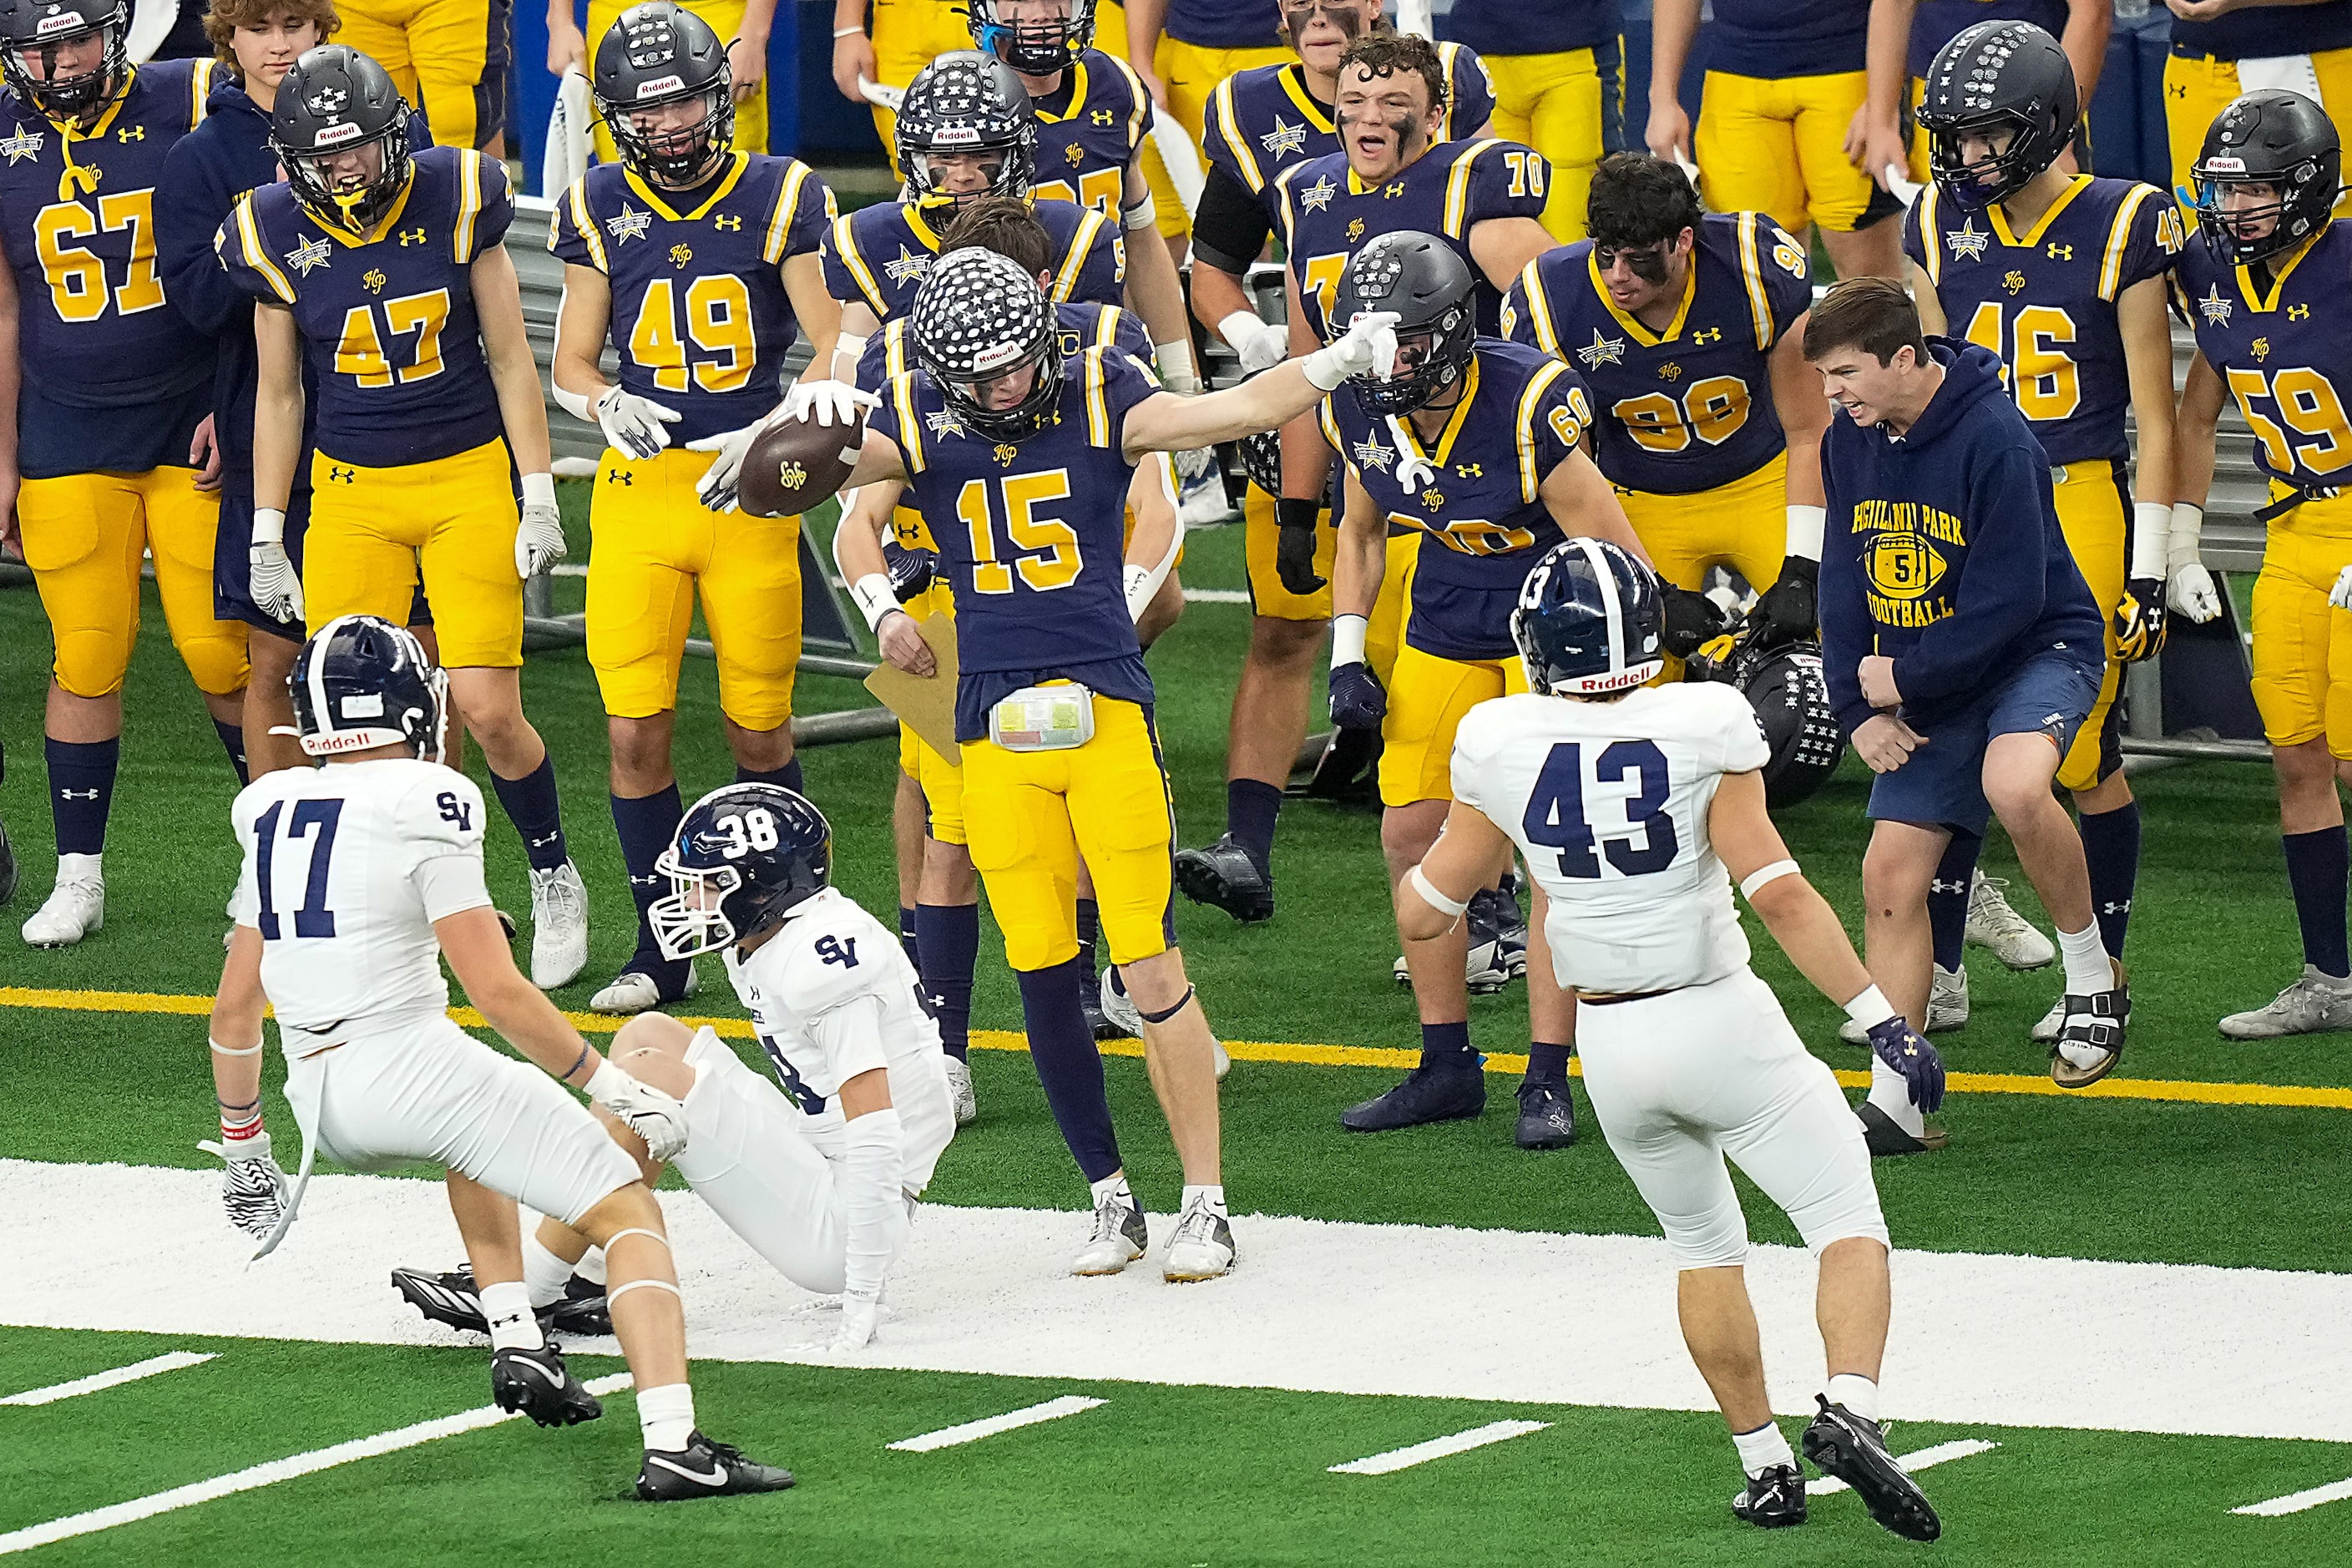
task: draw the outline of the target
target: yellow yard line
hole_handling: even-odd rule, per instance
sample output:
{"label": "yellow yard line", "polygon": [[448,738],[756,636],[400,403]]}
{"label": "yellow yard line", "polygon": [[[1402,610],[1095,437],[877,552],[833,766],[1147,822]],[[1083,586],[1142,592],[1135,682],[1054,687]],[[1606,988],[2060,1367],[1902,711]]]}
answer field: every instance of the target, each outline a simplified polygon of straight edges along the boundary
{"label": "yellow yard line", "polygon": [[[2058,1096],[2259,1107],[2352,1110],[2352,1088],[2160,1079],[2109,1079],[2084,1089],[2066,1090],[2041,1076],[1955,1071],[1947,1085],[1951,1093]],[[213,999],[202,995],[0,987],[0,1007],[95,1012],[205,1016]],[[1417,1050],[1318,1044],[1225,1041],[1225,1048],[1235,1061],[1406,1069],[1419,1061]],[[1016,1031],[972,1030],[971,1044],[978,1049],[1026,1052],[1025,1037]],[[751,1038],[751,1025],[740,1018],[679,1016],[677,1021],[690,1027],[709,1026],[723,1037]],[[568,1012],[563,1016],[584,1033],[611,1034],[626,1019],[592,1013]],[[1517,1075],[1525,1072],[1528,1058],[1522,1054],[1491,1053],[1484,1060],[1488,1073]],[[1140,1041],[1119,1039],[1101,1043],[1105,1055],[1141,1057]],[[458,1006],[450,1015],[461,1026],[488,1027],[480,1013]],[[1869,1072],[1841,1070],[1834,1075],[1844,1088],[1867,1088]],[[1580,1072],[1580,1063],[1570,1060],[1571,1072]]]}

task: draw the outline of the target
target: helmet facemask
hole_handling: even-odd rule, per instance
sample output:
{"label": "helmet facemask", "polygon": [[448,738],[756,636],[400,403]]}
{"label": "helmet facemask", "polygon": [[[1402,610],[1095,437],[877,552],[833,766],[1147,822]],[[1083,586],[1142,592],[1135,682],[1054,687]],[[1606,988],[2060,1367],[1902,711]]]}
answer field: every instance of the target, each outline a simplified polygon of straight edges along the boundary
{"label": "helmet facemask", "polygon": [[[736,110],[728,77],[723,76],[698,92],[681,94],[638,105],[598,104],[624,165],[655,184],[674,190],[690,188],[713,175],[732,149]],[[703,108],[700,117],[685,124],[658,129],[640,129],[634,116],[676,104],[697,102]]]}
{"label": "helmet facemask", "polygon": [[1003,17],[1003,0],[971,0],[969,16],[973,39],[980,49],[994,54],[1015,70],[1029,77],[1050,77],[1076,65],[1091,45],[1095,28],[1096,0],[1072,0],[1063,18],[1025,18],[1015,22]]}
{"label": "helmet facemask", "polygon": [[672,891],[647,907],[646,919],[664,958],[677,962],[724,949],[742,939],[724,906],[744,884],[741,871],[734,866],[690,867],[682,863],[673,844],[657,857],[656,871],[669,879]]}
{"label": "helmet facemask", "polygon": [[[121,89],[131,68],[126,47],[128,27],[123,10],[119,6],[92,27],[86,27],[35,41],[14,40],[0,49],[0,73],[19,96],[53,120],[61,121],[80,117],[110,100]],[[60,79],[58,76],[58,49],[68,44],[90,40],[94,36],[102,41],[96,66]]]}
{"label": "helmet facemask", "polygon": [[[1934,179],[1944,197],[1963,210],[1981,211],[2015,195],[2047,167],[2051,159],[2035,160],[2036,143],[2022,116],[2005,110],[1955,125],[1939,125],[1930,128],[1930,162]],[[1962,143],[1978,139],[1990,148],[2003,131],[2009,134],[2006,145],[1984,157],[1969,162]]]}
{"label": "helmet facemask", "polygon": [[1429,406],[1460,385],[1471,358],[1475,330],[1474,310],[1468,300],[1449,307],[1431,321],[1395,328],[1396,355],[1391,374],[1383,379],[1376,372],[1350,378],[1349,385],[1361,411],[1374,418],[1405,415]]}
{"label": "helmet facemask", "polygon": [[[319,222],[356,235],[368,231],[392,209],[404,191],[412,168],[404,104],[388,127],[368,138],[353,121],[321,126],[319,141],[323,143],[344,132],[341,143],[298,151],[277,145],[289,184],[301,207]],[[352,154],[361,155],[362,168],[338,174],[332,165]],[[364,168],[366,151],[376,150],[375,168],[372,174]]]}

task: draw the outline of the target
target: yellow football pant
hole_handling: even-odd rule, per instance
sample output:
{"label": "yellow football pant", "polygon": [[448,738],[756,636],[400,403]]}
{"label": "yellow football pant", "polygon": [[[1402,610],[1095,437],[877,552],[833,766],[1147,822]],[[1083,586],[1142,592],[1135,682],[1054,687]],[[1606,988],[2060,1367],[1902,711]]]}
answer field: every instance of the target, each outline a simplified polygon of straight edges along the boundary
{"label": "yellow football pant", "polygon": [[[1495,88],[1494,134],[1534,147],[1551,163],[1551,186],[1541,221],[1548,231],[1564,244],[1584,237],[1591,173],[1607,150],[1606,128],[1622,120],[1623,74],[1621,62],[1603,67],[1594,50],[1588,48],[1545,55],[1481,57]],[[1465,136],[1477,128],[1463,127]]]}
{"label": "yellow football pant", "polygon": [[2133,519],[2125,463],[2111,460],[2084,462],[2053,468],[2053,490],[2063,534],[2102,615],[2106,662],[2099,694],[2060,768],[2056,782],[2070,790],[2090,790],[2120,767],[2119,736],[2111,732],[2123,669],[2115,640],[2113,618],[2125,587],[2126,544]]}
{"label": "yellow football pant", "polygon": [[303,585],[308,631],[345,614],[368,614],[405,625],[420,573],[434,613],[441,664],[450,668],[520,667],[523,616],[521,584],[513,556],[519,517],[508,450],[502,438],[446,458],[381,469],[341,462],[313,452],[311,517],[304,541]]}
{"label": "yellow football pant", "polygon": [[1405,643],[1400,647],[1387,681],[1387,710],[1382,724],[1383,748],[1378,766],[1381,803],[1392,808],[1425,800],[1451,800],[1451,751],[1459,722],[1471,708],[1483,700],[1529,690],[1524,661],[1517,656],[1491,660],[1455,660],[1434,656]]}
{"label": "yellow football pant", "polygon": [[[1218,49],[1189,45],[1162,34],[1152,66],[1167,92],[1166,110],[1182,126],[1195,150],[1202,145],[1207,103],[1217,87],[1231,74],[1262,66],[1287,64],[1297,58],[1287,47]],[[1146,141],[1145,169],[1152,189],[1159,229],[1164,236],[1182,236],[1190,233],[1190,213],[1179,199],[1155,148]],[[1268,15],[1278,22],[1278,13],[1269,5]]]}
{"label": "yellow football pant", "polygon": [[1873,179],[1848,161],[1843,146],[1849,127],[1866,93],[1866,74],[1861,71],[1785,79],[1759,79],[1710,70],[1706,74],[1703,110],[1693,138],[1706,206],[1719,212],[1761,210],[1790,233],[1802,237],[1810,223],[1830,231],[1849,232],[1866,226],[1865,217],[1876,205],[1880,218],[1899,211]]}
{"label": "yellow football pant", "polygon": [[[2252,687],[2267,737],[2273,745],[2294,745],[2325,736],[2331,756],[2352,760],[2352,616],[2331,606],[2328,596],[2345,566],[2352,565],[2352,495],[2306,502],[2269,523],[2263,564],[2252,595]],[[2287,490],[2273,479],[2270,498],[2278,500]]]}
{"label": "yellow football pant", "polygon": [[[342,0],[335,8],[342,25],[333,41],[361,50],[384,67],[405,99],[425,110],[436,144],[465,148],[477,146],[476,89],[485,68],[488,22],[488,0]],[[592,62],[596,33],[589,34]]]}

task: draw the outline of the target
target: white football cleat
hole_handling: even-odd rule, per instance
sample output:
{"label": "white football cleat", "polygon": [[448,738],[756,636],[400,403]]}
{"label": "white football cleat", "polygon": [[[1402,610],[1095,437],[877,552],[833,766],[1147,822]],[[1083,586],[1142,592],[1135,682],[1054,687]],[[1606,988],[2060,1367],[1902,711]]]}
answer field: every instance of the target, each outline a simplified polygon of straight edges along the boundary
{"label": "white football cleat", "polygon": [[[1504,941],[1499,936],[1492,935],[1472,943],[1465,952],[1465,984],[1471,994],[1493,994],[1502,990],[1514,976]],[[1413,985],[1408,959],[1401,952],[1392,964],[1392,976],[1396,984],[1409,989]],[[1520,973],[1524,973],[1524,957],[1522,952]]]}
{"label": "white football cleat", "polygon": [[1183,1209],[1163,1262],[1163,1276],[1168,1282],[1195,1282],[1220,1277],[1230,1271],[1235,1255],[1228,1217],[1213,1206],[1205,1196],[1198,1196]]}
{"label": "white football cleat", "polygon": [[1072,1262],[1071,1272],[1077,1276],[1101,1276],[1118,1273],[1146,1252],[1150,1241],[1143,1215],[1131,1201],[1123,1201],[1115,1194],[1108,1194],[1095,1210],[1093,1232]]}
{"label": "white football cleat", "polygon": [[584,886],[574,865],[568,860],[560,866],[543,871],[533,869],[530,874],[534,927],[530,969],[532,982],[538,988],[548,992],[572,982],[584,969],[588,952],[588,903]]}
{"label": "white football cleat", "polygon": [[102,877],[93,872],[61,872],[49,898],[21,925],[23,940],[31,947],[54,949],[74,945],[103,927],[105,896]]}
{"label": "white football cleat", "polygon": [[2024,971],[2044,967],[2054,962],[2058,953],[2053,941],[2020,916],[2008,902],[2003,891],[2009,884],[2005,879],[1988,877],[1978,870],[1971,885],[1965,936],[1967,943],[1989,948],[2009,970]]}
{"label": "white football cleat", "polygon": [[1212,1044],[1213,1055],[1215,1078],[1221,1083],[1225,1079],[1232,1065],[1232,1059],[1221,1041],[1212,1036]]}
{"label": "white football cleat", "polygon": [[950,1088],[955,1126],[961,1127],[970,1124],[977,1119],[976,1099],[969,1062],[948,1056],[945,1059],[946,1075]]}
{"label": "white football cleat", "polygon": [[[658,984],[652,977],[639,971],[627,970],[593,995],[588,1006],[593,1012],[627,1016],[652,1010],[664,1004]],[[698,972],[689,964],[687,979],[678,1000],[693,997],[699,990]]]}
{"label": "white football cleat", "polygon": [[2352,982],[2336,979],[2307,964],[2301,975],[2266,1005],[2220,1019],[2219,1029],[2224,1037],[2236,1039],[2260,1039],[2352,1029]]}
{"label": "white football cleat", "polygon": [[[1950,972],[1938,965],[1934,968],[1925,1032],[1932,1035],[1963,1028],[1969,1020],[1970,1005],[1968,974],[1965,968]],[[1859,1046],[1868,1045],[1867,1031],[1850,1020],[1839,1026],[1839,1037],[1845,1044]]]}

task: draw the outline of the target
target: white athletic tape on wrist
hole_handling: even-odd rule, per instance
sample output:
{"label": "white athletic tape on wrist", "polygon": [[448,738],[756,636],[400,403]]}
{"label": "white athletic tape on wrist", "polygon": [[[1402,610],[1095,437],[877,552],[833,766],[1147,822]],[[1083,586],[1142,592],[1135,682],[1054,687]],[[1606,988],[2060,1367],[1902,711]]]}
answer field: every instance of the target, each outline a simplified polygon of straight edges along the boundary
{"label": "white athletic tape on wrist", "polygon": [[1198,373],[1190,339],[1179,339],[1154,346],[1154,362],[1163,382],[1173,390],[1181,392],[1197,391],[1199,387]]}
{"label": "white athletic tape on wrist", "polygon": [[216,1041],[209,1041],[210,1047],[213,1052],[225,1056],[241,1058],[261,1055],[265,1047],[263,1043],[257,1042],[249,1047],[235,1048],[223,1046]]}
{"label": "white athletic tape on wrist", "polygon": [[557,504],[555,482],[551,472],[527,472],[520,475],[520,488],[522,500],[525,505],[536,504],[553,507]]}
{"label": "white athletic tape on wrist", "polygon": [[1818,562],[1822,554],[1826,518],[1826,507],[1797,504],[1789,504],[1786,508],[1786,553]]}
{"label": "white athletic tape on wrist", "polygon": [[1866,1030],[1900,1016],[1885,996],[1880,987],[1874,984],[1843,1006],[1852,1022]]}
{"label": "white athletic tape on wrist", "polygon": [[850,585],[851,596],[866,620],[870,631],[877,632],[882,620],[899,606],[887,574],[880,573],[866,573]]}
{"label": "white athletic tape on wrist", "polygon": [[1739,890],[1743,898],[1752,902],[1757,892],[1769,884],[1784,877],[1801,874],[1801,870],[1795,859],[1784,858],[1757,869],[1740,881]]}
{"label": "white athletic tape on wrist", "polygon": [[606,1296],[607,1310],[622,1296],[634,1289],[644,1288],[653,1288],[666,1290],[683,1301],[682,1292],[677,1285],[670,1281],[648,1278],[626,1281],[615,1286],[608,1286]]}
{"label": "white athletic tape on wrist", "polygon": [[[856,369],[862,359],[868,340],[866,336],[854,335],[845,331],[838,334],[834,353],[835,379],[846,381],[854,378]],[[850,375],[843,376],[838,368],[845,357],[850,365]]]}
{"label": "white athletic tape on wrist", "polygon": [[254,510],[251,541],[254,544],[282,544],[286,522],[286,514],[283,509],[257,507]]}
{"label": "white athletic tape on wrist", "polygon": [[2168,543],[2168,563],[2170,569],[2199,562],[2204,509],[2200,505],[2179,501],[2171,509]]}
{"label": "white athletic tape on wrist", "polygon": [[2162,579],[2167,574],[2174,508],[2166,502],[2137,501],[2134,505],[2134,530],[2127,577],[2139,580]]}
{"label": "white athletic tape on wrist", "polygon": [[604,395],[600,393],[596,399],[569,390],[560,384],[551,383],[551,392],[559,406],[576,419],[588,424],[598,424],[596,404]]}
{"label": "white athletic tape on wrist", "polygon": [[1455,900],[1447,897],[1426,878],[1420,864],[1416,863],[1409,871],[1407,879],[1413,890],[1428,904],[1453,919],[1459,919],[1465,913],[1468,905],[1466,900]]}
{"label": "white athletic tape on wrist", "polygon": [[1332,624],[1332,645],[1331,662],[1334,667],[1366,662],[1366,643],[1369,619],[1361,615],[1343,614],[1335,617]]}
{"label": "white athletic tape on wrist", "polygon": [[1156,208],[1152,195],[1148,189],[1137,204],[1121,208],[1121,225],[1128,233],[1138,233],[1156,226]]}

